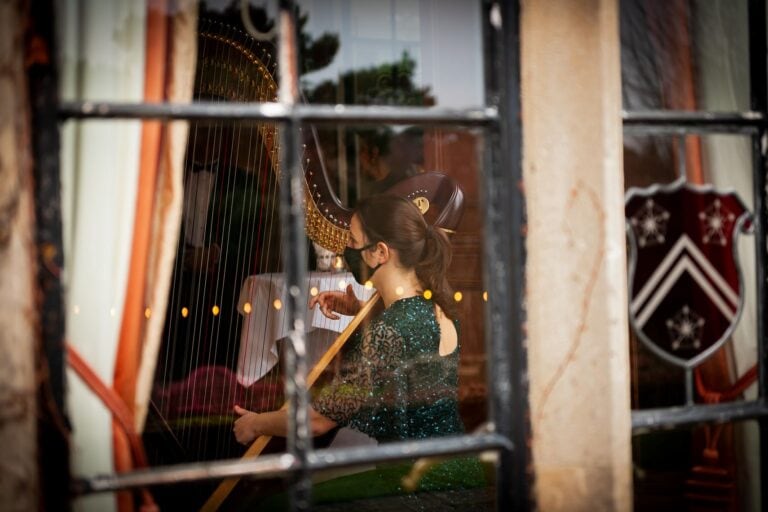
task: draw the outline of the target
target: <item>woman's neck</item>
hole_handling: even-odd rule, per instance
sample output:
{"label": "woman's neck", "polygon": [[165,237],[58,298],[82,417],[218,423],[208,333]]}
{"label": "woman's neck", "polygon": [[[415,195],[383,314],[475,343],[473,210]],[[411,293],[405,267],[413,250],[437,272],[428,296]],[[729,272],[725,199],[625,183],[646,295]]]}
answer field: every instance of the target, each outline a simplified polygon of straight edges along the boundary
{"label": "woman's neck", "polygon": [[413,269],[407,269],[399,268],[393,265],[384,265],[374,275],[372,281],[374,286],[382,297],[385,307],[389,307],[393,303],[399,299],[411,297],[421,293],[421,286]]}

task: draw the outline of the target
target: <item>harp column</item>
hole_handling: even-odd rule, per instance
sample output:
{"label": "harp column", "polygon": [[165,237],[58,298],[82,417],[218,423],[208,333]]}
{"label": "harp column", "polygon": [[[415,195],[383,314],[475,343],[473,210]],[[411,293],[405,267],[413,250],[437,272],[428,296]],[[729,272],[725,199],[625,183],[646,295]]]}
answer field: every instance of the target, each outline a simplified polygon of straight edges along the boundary
{"label": "harp column", "polygon": [[523,165],[528,217],[526,286],[532,441],[536,500],[542,510],[631,510],[631,432],[625,243],[623,200],[620,50],[618,0],[536,2],[527,0],[521,4],[522,120],[524,128]]}

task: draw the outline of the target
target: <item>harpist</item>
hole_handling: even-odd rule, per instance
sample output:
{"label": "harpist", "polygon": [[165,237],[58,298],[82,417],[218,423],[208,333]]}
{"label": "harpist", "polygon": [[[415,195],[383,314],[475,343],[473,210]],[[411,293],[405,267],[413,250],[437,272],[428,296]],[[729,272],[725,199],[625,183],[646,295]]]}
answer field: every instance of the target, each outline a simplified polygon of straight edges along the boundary
{"label": "harpist", "polygon": [[[349,342],[350,348],[344,354],[341,371],[330,384],[316,391],[309,411],[313,435],[323,434],[337,426],[349,426],[383,442],[462,434],[464,429],[459,413],[457,396],[459,349],[458,331],[451,302],[451,294],[445,275],[451,256],[449,241],[442,231],[429,225],[412,201],[392,195],[372,196],[358,206],[352,218],[350,244],[344,252],[345,261],[359,283],[370,280],[382,297],[385,309]],[[440,464],[421,481],[421,490],[438,490],[483,486],[484,480],[480,465],[475,458],[461,458]],[[375,489],[385,492],[396,492],[407,465],[350,476],[315,487],[316,499],[333,495],[334,489],[344,489],[346,499],[350,489]],[[238,442],[248,443],[261,435],[285,436],[287,432],[287,410],[258,414],[236,406],[237,419],[233,429]],[[309,303],[331,318],[355,314],[361,305],[350,288],[345,292],[322,292]],[[362,482],[366,485],[353,485],[349,480]]]}

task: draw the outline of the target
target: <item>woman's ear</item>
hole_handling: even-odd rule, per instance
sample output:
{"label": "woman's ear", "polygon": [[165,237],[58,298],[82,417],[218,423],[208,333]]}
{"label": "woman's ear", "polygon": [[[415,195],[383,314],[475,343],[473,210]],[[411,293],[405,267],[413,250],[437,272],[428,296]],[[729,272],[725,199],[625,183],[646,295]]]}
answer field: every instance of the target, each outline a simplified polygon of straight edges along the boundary
{"label": "woman's ear", "polygon": [[384,264],[390,259],[391,255],[391,250],[388,245],[384,242],[378,242],[376,248],[375,253],[374,253],[378,264]]}

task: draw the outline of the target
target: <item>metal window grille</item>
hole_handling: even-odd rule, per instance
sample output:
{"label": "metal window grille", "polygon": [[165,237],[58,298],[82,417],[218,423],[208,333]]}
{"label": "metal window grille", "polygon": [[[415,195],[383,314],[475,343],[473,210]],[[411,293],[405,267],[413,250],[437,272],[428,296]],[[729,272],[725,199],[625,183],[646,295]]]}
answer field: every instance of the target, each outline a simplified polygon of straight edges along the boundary
{"label": "metal window grille", "polygon": [[768,221],[768,212],[766,184],[766,155],[768,139],[768,96],[766,54],[766,0],[749,0],[748,7],[749,32],[750,112],[731,112],[629,111],[623,112],[624,132],[650,134],[712,134],[725,133],[750,135],[751,140],[754,199],[756,274],[757,291],[756,295],[758,390],[758,399],[751,401],[743,401],[710,405],[695,405],[632,411],[632,427],[634,435],[654,430],[668,429],[704,423],[723,422],[757,419],[759,431],[761,471],[761,489],[768,489],[768,407],[766,403],[768,370],[768,334],[766,330],[768,287],[766,268],[768,257],[766,242],[766,225]]}
{"label": "metal window grille", "polygon": [[[298,377],[286,379],[286,394],[291,404],[287,453],[248,460],[233,460],[160,467],[129,473],[84,478],[75,483],[77,493],[112,491],[143,486],[246,475],[250,478],[291,476],[290,496],[293,509],[304,510],[309,506],[312,472],[322,469],[425,456],[445,455],[493,450],[497,453],[497,506],[499,510],[527,510],[532,508],[529,443],[527,367],[522,330],[522,284],[524,263],[523,228],[523,198],[521,190],[521,140],[519,82],[519,4],[514,0],[482,0],[485,62],[486,108],[455,110],[439,108],[372,107],[297,105],[298,77],[296,50],[296,24],[292,0],[279,0],[280,101],[274,104],[227,104],[196,102],[191,104],[57,103],[54,70],[39,88],[45,93],[36,100],[33,111],[41,120],[36,138],[35,151],[41,174],[58,182],[58,119],[211,119],[268,121],[282,123],[281,157],[284,169],[280,197],[283,219],[282,242],[298,249],[288,252],[285,266],[287,286],[298,290],[305,271],[300,257],[304,252],[301,176],[298,154],[298,126],[303,123],[354,124],[388,123],[430,125],[451,124],[483,127],[489,142],[485,151],[485,170],[480,177],[485,206],[484,227],[484,280],[490,298],[485,317],[491,432],[430,440],[401,442],[363,449],[312,450],[306,412],[307,392],[303,379],[307,369],[302,350],[294,350],[305,342],[301,313],[307,304],[300,293],[292,294],[285,307],[292,326],[287,352],[287,374]],[[50,305],[48,310],[63,318],[61,301]],[[44,222],[61,225],[55,217]]]}

